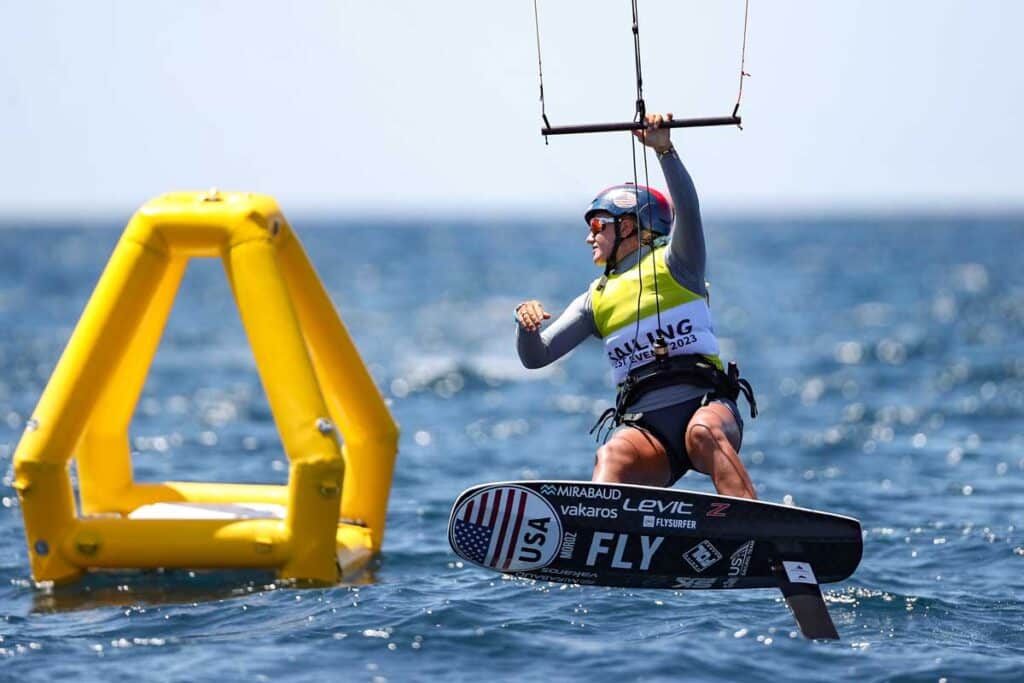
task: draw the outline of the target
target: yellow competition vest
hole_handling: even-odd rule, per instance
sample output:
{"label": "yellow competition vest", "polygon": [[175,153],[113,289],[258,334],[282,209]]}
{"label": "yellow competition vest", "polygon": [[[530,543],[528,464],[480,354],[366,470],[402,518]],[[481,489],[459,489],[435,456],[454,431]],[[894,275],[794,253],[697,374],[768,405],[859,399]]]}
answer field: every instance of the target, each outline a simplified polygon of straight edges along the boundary
{"label": "yellow competition vest", "polygon": [[[658,247],[641,259],[637,265],[623,273],[609,275],[604,288],[598,289],[599,278],[590,285],[590,292],[594,319],[597,329],[603,340],[616,384],[623,382],[630,371],[654,361],[653,348],[658,334],[654,265],[657,261],[657,290],[661,321],[660,331],[667,344],[670,356],[703,355],[720,369],[719,348],[706,298],[684,287],[673,278],[665,263],[666,247]],[[637,324],[639,294],[639,327]]]}

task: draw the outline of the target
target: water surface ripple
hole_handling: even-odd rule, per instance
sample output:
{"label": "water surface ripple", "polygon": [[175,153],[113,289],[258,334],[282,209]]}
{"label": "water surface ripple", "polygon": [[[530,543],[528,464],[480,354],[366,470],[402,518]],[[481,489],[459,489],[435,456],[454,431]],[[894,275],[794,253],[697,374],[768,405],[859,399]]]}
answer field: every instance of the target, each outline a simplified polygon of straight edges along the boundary
{"label": "water surface ripple", "polygon": [[[613,395],[597,342],[543,371],[522,370],[512,348],[512,306],[524,297],[539,298],[555,312],[595,277],[579,232],[540,223],[442,222],[420,224],[296,221],[297,229],[403,430],[384,552],[362,583],[325,589],[284,589],[263,572],[115,572],[91,576],[75,586],[40,591],[31,585],[11,464],[15,444],[118,236],[118,224],[5,226],[0,235],[0,680],[118,681],[525,680],[1018,681],[1024,679],[1024,280],[1020,265],[1024,217],[953,217],[708,221],[713,307],[726,356],[738,358],[757,391],[763,415],[748,425],[743,455],[762,498],[857,516],[865,531],[864,563],[849,581],[828,586],[827,597],[842,641],[804,642],[776,591],[686,592],[588,588],[506,579],[460,563],[448,548],[445,533],[449,505],[461,490],[476,482],[516,478],[588,478],[594,445],[585,432]],[[136,478],[283,483],[287,465],[219,263],[192,263],[131,427]],[[690,474],[680,486],[709,492],[709,481]]]}

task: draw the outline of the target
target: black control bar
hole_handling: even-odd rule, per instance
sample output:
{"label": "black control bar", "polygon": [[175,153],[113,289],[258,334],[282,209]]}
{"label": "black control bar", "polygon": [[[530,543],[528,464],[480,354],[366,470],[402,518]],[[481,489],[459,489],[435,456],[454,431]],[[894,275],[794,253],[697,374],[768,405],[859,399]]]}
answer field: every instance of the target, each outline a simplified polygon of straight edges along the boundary
{"label": "black control bar", "polygon": [[[632,121],[630,122],[594,124],[586,124],[566,126],[550,126],[541,128],[541,134],[545,136],[554,135],[576,134],[621,131],[640,130],[646,128],[646,123]],[[717,126],[730,125],[741,126],[742,120],[740,116],[730,116],[726,117],[720,117],[677,119],[662,122],[659,127],[668,128],[683,128]]]}

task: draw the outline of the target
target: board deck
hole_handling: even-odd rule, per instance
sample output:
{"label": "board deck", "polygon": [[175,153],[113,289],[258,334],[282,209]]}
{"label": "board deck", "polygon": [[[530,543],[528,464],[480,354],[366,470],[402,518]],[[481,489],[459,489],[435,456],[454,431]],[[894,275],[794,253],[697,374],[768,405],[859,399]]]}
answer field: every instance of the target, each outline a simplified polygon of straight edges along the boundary
{"label": "board deck", "polygon": [[485,568],[536,579],[577,584],[682,589],[738,589],[780,587],[774,566],[784,562],[807,564],[815,583],[839,582],[852,574],[863,555],[860,522],[850,517],[772,503],[679,490],[631,485],[565,481],[515,481],[477,485],[460,494],[453,507],[448,533],[451,546],[460,557]]}
{"label": "board deck", "polygon": [[852,517],[767,502],[666,488],[572,481],[511,481],[477,485],[463,492],[454,503],[449,523],[449,543],[458,556],[482,567],[526,578],[585,585],[681,589],[728,589],[779,588],[805,637],[812,639],[839,638],[818,584],[844,580],[854,573],[863,553],[860,523]]}

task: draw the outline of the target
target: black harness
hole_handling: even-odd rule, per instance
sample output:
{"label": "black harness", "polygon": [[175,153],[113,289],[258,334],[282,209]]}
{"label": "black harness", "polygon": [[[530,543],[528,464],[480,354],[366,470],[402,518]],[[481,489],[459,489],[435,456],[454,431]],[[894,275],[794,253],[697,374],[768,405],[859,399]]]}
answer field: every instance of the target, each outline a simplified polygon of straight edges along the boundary
{"label": "black harness", "polygon": [[613,429],[629,419],[625,409],[651,391],[681,384],[707,388],[708,392],[700,404],[704,406],[715,400],[726,399],[737,402],[741,393],[749,404],[751,418],[756,418],[758,410],[753,390],[748,381],[740,376],[737,364],[730,361],[725,372],[699,354],[669,357],[663,356],[630,372],[627,377],[619,386],[614,407],[607,409],[597,420],[590,433],[597,431],[599,440],[604,427],[611,419],[612,423],[604,435],[605,441]]}

